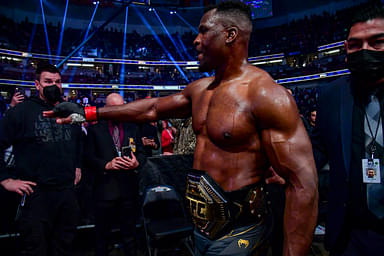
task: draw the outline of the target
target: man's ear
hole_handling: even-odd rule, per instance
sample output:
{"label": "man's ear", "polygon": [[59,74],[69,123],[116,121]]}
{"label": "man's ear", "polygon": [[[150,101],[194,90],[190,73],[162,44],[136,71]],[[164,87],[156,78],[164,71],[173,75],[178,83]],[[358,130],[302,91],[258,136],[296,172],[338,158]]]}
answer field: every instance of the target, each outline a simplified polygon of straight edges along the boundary
{"label": "man's ear", "polygon": [[227,44],[234,42],[238,35],[239,31],[237,27],[229,27],[228,29],[227,27],[226,36],[226,43],[229,43]]}
{"label": "man's ear", "polygon": [[38,91],[40,86],[40,85],[38,80],[35,80],[34,85],[35,83],[35,87]]}

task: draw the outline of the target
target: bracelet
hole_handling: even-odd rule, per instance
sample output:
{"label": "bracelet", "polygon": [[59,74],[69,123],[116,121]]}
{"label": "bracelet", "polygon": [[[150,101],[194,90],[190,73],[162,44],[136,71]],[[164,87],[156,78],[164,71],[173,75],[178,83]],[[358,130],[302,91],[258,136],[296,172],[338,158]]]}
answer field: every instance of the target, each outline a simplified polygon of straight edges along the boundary
{"label": "bracelet", "polygon": [[91,106],[89,107],[85,107],[84,109],[85,113],[85,117],[87,121],[96,121],[98,118],[98,114],[97,107],[95,106]]}

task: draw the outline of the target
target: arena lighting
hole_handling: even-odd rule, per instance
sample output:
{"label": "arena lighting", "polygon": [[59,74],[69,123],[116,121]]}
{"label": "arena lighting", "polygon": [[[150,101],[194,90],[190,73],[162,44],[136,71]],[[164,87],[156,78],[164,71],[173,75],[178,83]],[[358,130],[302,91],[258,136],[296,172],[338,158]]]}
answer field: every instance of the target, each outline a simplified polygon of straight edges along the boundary
{"label": "arena lighting", "polygon": [[159,37],[152,28],[149,24],[148,22],[140,11],[139,9],[134,6],[133,7],[134,9],[140,18],[146,26],[151,32],[155,39],[162,48],[172,62],[178,70],[185,80],[189,83],[189,79],[188,78],[177,63],[176,62],[172,55],[170,54],[162,42]]}
{"label": "arena lighting", "polygon": [[81,64],[83,63],[67,63],[66,66],[70,66],[79,67],[79,66],[86,67],[94,67],[94,64],[89,64],[85,63]]}
{"label": "arena lighting", "polygon": [[104,23],[91,33],[91,35],[84,41],[79,45],[67,56],[59,63],[55,66],[59,68],[60,67],[69,59],[81,48],[97,33],[101,30],[115,18],[124,10],[126,6],[130,5],[133,0],[130,0],[125,3],[109,18]]}
{"label": "arena lighting", "polygon": [[308,81],[321,79],[338,76],[346,75],[350,74],[350,71],[348,69],[344,69],[342,70],[332,71],[328,72],[315,74],[303,76],[288,78],[280,79],[274,81],[279,84],[292,83]]}
{"label": "arena lighting", "polygon": [[55,55],[59,56],[61,52],[63,38],[64,30],[67,14],[68,7],[69,3],[69,0],[66,0],[66,5],[63,18],[61,30],[60,35],[58,47],[57,52],[57,54]]}
{"label": "arena lighting", "polygon": [[256,62],[250,63],[253,65],[260,65],[267,64],[267,62],[266,61],[262,61],[260,62]]}
{"label": "arena lighting", "polygon": [[[54,60],[60,60],[64,63],[64,59],[75,62],[91,62],[96,63],[119,64],[143,65],[154,66],[165,66],[170,65],[174,66],[176,62],[176,64],[180,66],[195,66],[200,63],[197,61],[170,61],[138,60],[115,59],[107,58],[98,58],[76,57],[69,57],[71,58],[60,56],[50,56],[46,54],[32,53],[18,51],[6,49],[0,49],[0,54],[15,56],[19,56],[24,58],[43,59],[47,59],[50,57]],[[258,59],[274,59],[276,55],[268,55],[264,56],[251,57],[247,61]],[[284,57],[284,54],[281,55]]]}
{"label": "arena lighting", "polygon": [[[30,39],[29,40],[28,48],[28,52],[31,52],[33,40],[36,33],[37,23],[37,15],[35,15],[33,27]],[[24,80],[28,65],[23,65],[22,81],[23,80]],[[22,55],[24,56],[22,57],[26,57],[25,63],[27,63],[28,59],[31,55],[32,54],[26,53]]]}
{"label": "arena lighting", "polygon": [[193,58],[189,55],[188,51],[185,46],[183,42],[180,34],[177,34],[177,39],[182,48],[183,52],[186,54],[189,60],[193,60]]}
{"label": "arena lighting", "polygon": [[[88,36],[89,32],[91,29],[92,24],[99,5],[99,1],[97,1],[96,4],[95,8],[93,12],[92,16],[87,28],[86,32],[84,36],[83,42],[85,42]],[[76,69],[75,67],[72,71],[70,76],[68,80],[70,82],[72,82],[73,79],[76,71]],[[80,57],[82,54],[83,47],[81,47],[78,53]]]}
{"label": "arena lighting", "polygon": [[190,70],[196,70],[200,68],[197,66],[188,66],[186,67],[185,68],[185,69]]}
{"label": "arena lighting", "polygon": [[339,41],[334,43],[333,43],[320,46],[318,46],[318,51],[322,51],[327,50],[333,48],[340,47],[344,46],[344,41]]}
{"label": "arena lighting", "polygon": [[267,61],[270,63],[282,63],[283,61],[283,59],[279,59],[275,60]]}
{"label": "arena lighting", "polygon": [[323,53],[327,55],[328,55],[336,53],[338,53],[342,50],[338,49],[334,49],[336,50],[332,50],[325,52]]}
{"label": "arena lighting", "polygon": [[171,41],[180,57],[181,57],[182,60],[186,60],[185,59],[181,52],[176,43],[172,37],[168,30],[162,21],[156,10],[154,10],[154,14],[155,14],[158,20],[161,25],[162,28],[168,37]]}
{"label": "arena lighting", "polygon": [[[122,54],[122,58],[123,60],[125,55],[126,49],[126,35],[127,31],[128,13],[128,6],[126,7],[125,18],[124,28],[123,43]],[[125,67],[125,65],[121,65],[120,74],[120,83],[124,83]]]}
{"label": "arena lighting", "polygon": [[248,60],[248,61],[252,62],[251,61],[263,60],[270,59],[274,59],[283,58],[285,57],[284,53],[278,53],[280,54],[265,55],[253,57],[249,57]]}
{"label": "arena lighting", "polygon": [[[109,89],[132,90],[166,90],[167,87],[170,87],[170,85],[133,85],[111,84],[93,84],[71,83],[66,83],[68,84],[63,84],[63,88],[78,89]],[[297,77],[286,78],[275,80],[276,83],[281,84],[288,84],[292,83],[303,82],[313,80],[324,79],[338,76],[349,75],[350,71],[347,69],[341,69],[343,70],[329,71],[329,72]],[[22,86],[27,87],[34,87],[34,81],[27,81],[4,79],[0,79],[0,85]],[[174,90],[181,90],[185,88],[185,85],[173,85]]]}
{"label": "arena lighting", "polygon": [[[43,23],[45,34],[46,42],[48,53],[48,55],[51,55],[50,44],[49,45],[48,33],[46,25],[46,23],[44,11],[43,4],[43,0],[40,0],[41,11],[42,15]],[[51,58],[49,58],[49,63],[52,63]]]}
{"label": "arena lighting", "polygon": [[260,65],[269,64],[278,63],[282,63],[283,61],[283,59],[271,59],[273,60],[268,60],[256,62],[249,62],[253,65]]}
{"label": "arena lighting", "polygon": [[[95,8],[93,12],[92,16],[87,28],[86,32],[84,36],[83,42],[86,41],[87,38],[90,30],[91,30],[91,26],[92,26],[95,15],[97,11],[99,5],[99,1],[97,1],[96,4]],[[79,54],[80,56],[83,49],[83,46],[79,51]]]}
{"label": "arena lighting", "polygon": [[155,9],[151,7],[148,9],[150,12],[155,10]]}
{"label": "arena lighting", "polygon": [[187,21],[182,17],[179,13],[175,12],[176,16],[180,18],[195,34],[198,34],[198,30]]}

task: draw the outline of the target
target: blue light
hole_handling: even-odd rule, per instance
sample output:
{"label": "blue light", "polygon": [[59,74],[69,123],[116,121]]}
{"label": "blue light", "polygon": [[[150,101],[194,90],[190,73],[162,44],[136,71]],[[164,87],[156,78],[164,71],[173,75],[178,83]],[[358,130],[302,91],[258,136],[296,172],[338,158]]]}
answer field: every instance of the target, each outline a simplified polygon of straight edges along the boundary
{"label": "blue light", "polygon": [[[125,19],[124,36],[123,41],[122,58],[123,59],[125,58],[126,42],[127,25],[128,15],[128,5],[126,8]],[[125,65],[123,64],[121,64],[120,77],[120,83],[123,84],[124,82]]]}
{"label": "blue light", "polygon": [[172,55],[170,54],[162,42],[159,37],[149,24],[148,22],[140,11],[139,9],[134,6],[133,7],[134,9],[148,29],[150,30],[155,39],[159,44],[178,70],[185,80],[189,83],[189,79],[188,78],[180,67],[176,62]]}
{"label": "blue light", "polygon": [[160,17],[156,11],[155,9],[154,12],[162,27],[164,31],[167,35],[168,37],[171,41],[180,57],[181,57],[182,60],[185,60],[184,55],[183,56],[177,45],[175,41],[172,37],[168,30],[162,21]]}
{"label": "blue light", "polygon": [[[50,55],[52,55],[51,52],[48,36],[48,32],[47,30],[45,17],[43,5],[43,1],[41,0],[40,1],[40,3],[42,16],[44,28],[46,40],[46,43],[49,56]],[[49,62],[52,63],[51,58],[49,58]]]}
{"label": "blue light", "polygon": [[187,25],[188,25],[189,28],[196,34],[198,34],[198,30],[194,27],[182,17],[182,16],[175,12],[176,15]]}
{"label": "blue light", "polygon": [[61,31],[60,36],[59,43],[57,51],[57,54],[55,55],[59,56],[61,52],[62,43],[63,39],[64,30],[67,14],[68,7],[69,3],[69,0],[67,0],[66,3],[66,5],[63,18]]}

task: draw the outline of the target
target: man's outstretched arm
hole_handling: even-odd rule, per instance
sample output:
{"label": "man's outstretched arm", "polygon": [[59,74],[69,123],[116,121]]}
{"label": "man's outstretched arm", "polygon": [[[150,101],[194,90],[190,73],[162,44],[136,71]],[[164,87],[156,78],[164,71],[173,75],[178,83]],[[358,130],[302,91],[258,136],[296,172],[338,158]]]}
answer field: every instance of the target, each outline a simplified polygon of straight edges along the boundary
{"label": "man's outstretched arm", "polygon": [[271,164],[275,171],[286,180],[286,200],[284,216],[284,236],[283,255],[288,256],[303,256],[308,254],[317,220],[318,206],[317,175],[312,152],[311,144],[307,134],[298,114],[296,105],[292,97],[286,93],[284,89],[279,86],[275,85],[262,99],[259,98],[259,106],[256,111],[255,116],[259,122],[263,126],[262,133],[262,143]]}
{"label": "man's outstretched arm", "polygon": [[[85,120],[89,121],[99,119],[104,119],[120,121],[142,122],[146,122],[169,118],[184,118],[191,115],[191,103],[187,88],[184,91],[164,97],[145,99],[135,101],[127,104],[116,106],[109,106],[101,108],[89,107],[84,108],[76,104],[66,102],[58,104],[52,111],[45,111],[43,116],[52,117],[56,117],[58,123],[72,123],[78,117],[80,122]],[[76,114],[75,116],[71,114]]]}

